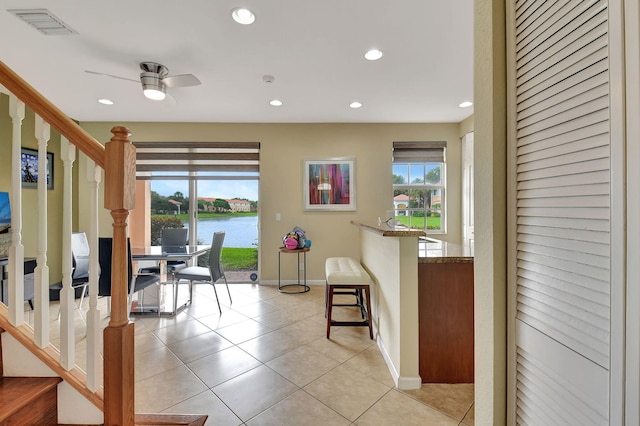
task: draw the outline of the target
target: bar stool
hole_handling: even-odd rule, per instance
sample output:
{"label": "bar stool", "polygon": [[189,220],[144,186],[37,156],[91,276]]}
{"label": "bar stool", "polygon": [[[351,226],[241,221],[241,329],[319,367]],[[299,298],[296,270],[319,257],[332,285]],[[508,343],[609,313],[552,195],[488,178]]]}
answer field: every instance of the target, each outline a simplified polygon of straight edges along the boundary
{"label": "bar stool", "polygon": [[[370,290],[371,278],[360,264],[354,259],[346,257],[327,258],[325,265],[326,279],[326,286],[325,315],[327,318],[327,338],[330,338],[331,326],[368,326],[370,338],[373,339],[371,311],[371,303]],[[363,321],[337,321],[332,319],[333,306],[356,306],[360,308]],[[334,303],[333,295],[346,295],[344,294],[356,296],[356,303],[352,304]]]}

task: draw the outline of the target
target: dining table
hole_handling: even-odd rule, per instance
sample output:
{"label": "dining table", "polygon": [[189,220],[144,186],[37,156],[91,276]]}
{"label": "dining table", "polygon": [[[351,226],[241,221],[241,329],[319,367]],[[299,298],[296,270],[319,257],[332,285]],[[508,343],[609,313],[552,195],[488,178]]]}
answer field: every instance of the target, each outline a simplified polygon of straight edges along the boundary
{"label": "dining table", "polygon": [[[178,283],[173,279],[169,280],[167,272],[167,261],[183,261],[190,263],[199,256],[207,252],[212,247],[209,245],[185,245],[183,246],[143,246],[131,248],[131,257],[133,262],[150,261],[156,261],[159,267],[160,281],[160,286],[164,289],[169,283],[172,287],[173,293],[172,301],[170,309],[166,309],[166,304],[160,303],[165,309],[158,312],[157,306],[152,310],[140,304],[131,310],[131,314],[136,315],[163,315],[174,316],[187,306],[192,301],[188,300],[178,308]],[[158,290],[158,299],[165,293]]]}

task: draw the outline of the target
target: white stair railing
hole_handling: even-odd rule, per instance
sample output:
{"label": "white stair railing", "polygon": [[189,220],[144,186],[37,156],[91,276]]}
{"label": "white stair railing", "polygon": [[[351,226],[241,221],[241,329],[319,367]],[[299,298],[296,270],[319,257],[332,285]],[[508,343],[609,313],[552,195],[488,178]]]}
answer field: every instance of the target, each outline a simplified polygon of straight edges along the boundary
{"label": "white stair railing", "polygon": [[67,138],[61,135],[61,156],[63,163],[64,180],[63,189],[62,248],[61,256],[62,266],[62,288],[60,294],[60,339],[61,365],[68,370],[74,367],[75,361],[75,308],[74,304],[75,292],[72,286],[72,259],[71,244],[72,222],[72,167],[75,160],[76,148],[70,144]]}
{"label": "white stair railing", "polygon": [[[86,231],[90,247],[89,307],[86,316],[86,333],[76,333],[76,309],[75,292],[72,285],[72,274],[71,235],[73,231],[73,166],[76,161],[76,148],[65,136],[60,137],[60,157],[63,163],[63,199],[61,254],[62,288],[60,292],[60,313],[59,317],[60,337],[60,365],[68,371],[76,367],[76,338],[86,338],[86,387],[97,393],[103,384],[102,329],[98,304],[98,288],[99,270],[98,251],[99,189],[102,179],[102,169],[86,156],[87,170],[86,178],[91,190],[89,227]],[[9,276],[8,297],[9,319],[12,325],[20,326],[25,323],[24,282],[24,247],[22,239],[22,219],[25,208],[22,201],[22,190],[21,159],[23,123],[25,116],[25,104],[9,93],[9,112],[12,122],[11,165],[11,244],[9,248]],[[34,284],[35,296],[35,306],[33,324],[35,343],[43,349],[51,344],[51,321],[49,291],[50,276],[47,254],[49,249],[47,236],[48,226],[47,179],[37,179],[37,206],[27,206],[31,209],[37,209],[37,247],[30,247],[30,252],[37,252]],[[46,173],[40,170],[46,170],[47,148],[50,138],[50,125],[36,114],[34,130],[38,145],[38,177],[45,177]]]}
{"label": "white stair railing", "polygon": [[90,185],[91,192],[89,201],[90,205],[90,212],[89,229],[87,233],[90,249],[89,284],[89,309],[86,315],[87,329],[87,385],[89,389],[95,391],[102,385],[103,381],[102,373],[103,369],[101,351],[103,345],[100,318],[101,313],[98,307],[98,288],[99,270],[98,247],[98,211],[99,189],[102,178],[102,169],[91,160],[87,159],[87,173],[86,177]]}
{"label": "white stair railing", "polygon": [[35,294],[35,314],[34,327],[36,343],[42,349],[50,344],[49,327],[49,268],[47,262],[47,235],[48,231],[47,210],[47,180],[40,177],[46,176],[47,145],[50,138],[50,125],[36,114],[35,123],[35,135],[38,142],[38,164],[39,178],[37,184],[38,205],[37,210],[38,215],[37,238],[37,251],[34,286]]}
{"label": "white stair railing", "polygon": [[23,302],[24,298],[24,288],[22,284],[24,280],[24,247],[21,240],[22,222],[21,168],[22,122],[25,116],[25,104],[10,94],[9,105],[9,110],[12,121],[11,174],[11,194],[10,203],[12,207],[11,214],[11,244],[9,250],[9,286],[8,290],[9,318],[12,325],[19,326],[24,322]]}
{"label": "white stair railing", "polygon": [[[113,136],[103,145],[38,92],[0,60],[0,90],[13,95],[35,114],[36,137],[38,141],[39,170],[45,175],[49,124],[70,141],[88,157],[105,170],[105,188],[102,207],[111,212],[113,237],[111,295],[112,307],[110,321],[101,332],[99,311],[97,311],[97,280],[94,274],[90,300],[90,323],[87,339],[93,341],[92,348],[100,348],[100,333],[104,339],[103,388],[94,392],[88,389],[87,382],[92,381],[92,389],[97,389],[101,380],[97,376],[88,379],[75,368],[68,370],[59,362],[56,352],[50,345],[49,314],[49,267],[47,263],[47,226],[62,226],[57,223],[47,224],[47,179],[39,179],[37,206],[29,205],[29,210],[37,209],[37,243],[20,239],[21,222],[19,218],[14,224],[18,229],[12,232],[12,246],[10,251],[13,275],[11,308],[17,310],[12,314],[3,308],[0,318],[4,328],[15,336],[32,352],[99,408],[104,410],[104,425],[133,425],[135,416],[134,371],[134,324],[130,322],[127,313],[127,218],[134,207],[135,191],[135,148],[129,138],[130,132],[126,127],[116,126],[111,129]],[[37,264],[35,272],[35,299],[36,307],[33,336],[23,323],[18,329],[8,320],[9,315],[17,325],[25,322],[17,311],[23,309],[24,305],[19,289],[24,282],[20,269],[24,267],[20,244],[25,245],[24,252],[30,253],[37,252]],[[12,146],[12,177],[13,207],[21,217],[24,207],[18,195],[21,191],[20,162],[14,157],[20,155],[21,141],[14,138]],[[70,350],[61,347],[63,363],[70,364]],[[90,350],[93,368],[100,362],[97,350]],[[97,240],[97,220],[92,219],[91,239]],[[62,295],[67,310],[76,302],[68,303],[68,295]],[[65,282],[69,283],[69,268],[64,266]],[[98,187],[100,179],[97,174],[90,181]],[[20,113],[15,115],[14,123],[21,123]],[[72,334],[67,329],[66,345]],[[20,125],[13,125],[18,128],[15,138],[22,130]],[[97,246],[93,244],[93,251],[97,257]],[[93,261],[93,270],[97,271],[97,263]],[[97,202],[91,208],[97,210]]]}

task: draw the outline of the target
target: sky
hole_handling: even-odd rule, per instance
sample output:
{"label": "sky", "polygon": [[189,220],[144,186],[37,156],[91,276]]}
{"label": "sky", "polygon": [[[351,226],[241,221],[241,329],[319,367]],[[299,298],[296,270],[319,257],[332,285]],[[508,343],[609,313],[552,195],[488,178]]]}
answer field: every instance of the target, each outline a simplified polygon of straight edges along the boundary
{"label": "sky", "polygon": [[[243,198],[253,201],[258,201],[258,180],[202,180],[198,182],[198,198],[220,198],[224,199]],[[188,181],[184,180],[151,180],[151,189],[163,196],[169,196],[178,191],[182,192],[185,197],[189,195]]]}

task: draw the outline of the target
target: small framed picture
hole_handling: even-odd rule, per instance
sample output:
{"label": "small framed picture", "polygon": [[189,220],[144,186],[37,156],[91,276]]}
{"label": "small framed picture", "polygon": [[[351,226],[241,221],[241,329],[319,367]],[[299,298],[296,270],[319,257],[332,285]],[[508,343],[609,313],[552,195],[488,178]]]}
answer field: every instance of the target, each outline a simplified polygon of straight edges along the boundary
{"label": "small framed picture", "polygon": [[[25,148],[21,148],[21,172],[22,188],[37,188],[37,184],[39,176],[38,157],[38,151],[33,149]],[[54,154],[50,152],[47,152],[46,166],[45,173],[47,181],[47,188],[51,191],[54,187],[53,175],[54,169]]]}

